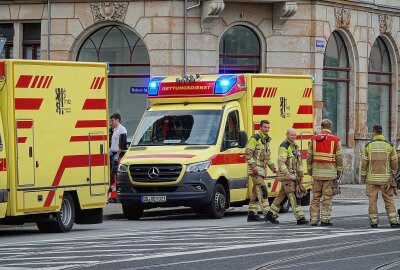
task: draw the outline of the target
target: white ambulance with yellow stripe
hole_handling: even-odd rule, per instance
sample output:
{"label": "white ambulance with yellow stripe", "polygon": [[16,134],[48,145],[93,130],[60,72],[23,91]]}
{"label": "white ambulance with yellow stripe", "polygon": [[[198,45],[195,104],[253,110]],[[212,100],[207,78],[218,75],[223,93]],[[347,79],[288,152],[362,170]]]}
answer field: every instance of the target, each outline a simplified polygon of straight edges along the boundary
{"label": "white ambulance with yellow stripe", "polygon": [[70,230],[74,223],[83,224],[102,223],[102,211],[106,203],[109,182],[108,149],[107,69],[105,64],[97,63],[30,61],[19,60],[0,60],[0,224],[22,224],[26,222],[36,222],[40,232],[65,232]]}
{"label": "white ambulance with yellow stripe", "polygon": [[[313,134],[313,100],[312,96],[313,84],[311,76],[278,75],[266,74],[233,74],[231,75],[198,75],[181,78],[173,76],[167,77],[155,77],[150,82],[148,92],[148,100],[151,106],[145,113],[137,129],[132,142],[119,167],[117,181],[117,191],[125,216],[129,219],[139,219],[143,214],[143,210],[155,207],[184,206],[192,207],[197,213],[206,213],[212,218],[221,218],[228,207],[244,205],[248,202],[252,187],[248,174],[244,153],[247,138],[259,129],[259,122],[267,118],[271,123],[270,135],[273,139],[270,143],[273,161],[277,162],[278,147],[286,137],[286,129],[295,128],[298,132],[297,142],[300,146],[305,168],[305,161],[308,145]],[[271,200],[279,193],[280,183],[273,177],[265,180]],[[304,205],[309,205],[310,195],[302,200]],[[305,183],[310,189],[311,178],[306,176]]]}

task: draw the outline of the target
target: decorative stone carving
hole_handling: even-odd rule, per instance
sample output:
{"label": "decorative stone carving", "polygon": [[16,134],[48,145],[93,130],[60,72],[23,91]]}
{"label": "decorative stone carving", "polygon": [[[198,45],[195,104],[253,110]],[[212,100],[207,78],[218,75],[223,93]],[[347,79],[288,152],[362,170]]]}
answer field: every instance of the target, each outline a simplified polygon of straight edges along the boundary
{"label": "decorative stone carving", "polygon": [[219,14],[224,10],[225,6],[224,0],[213,0],[209,1],[203,1],[202,5],[201,27],[203,32],[210,32],[210,31],[213,26],[215,21],[219,18]]}
{"label": "decorative stone carving", "polygon": [[275,34],[281,34],[284,26],[285,22],[297,12],[297,1],[286,1],[284,2],[274,3],[273,8],[273,29]]}
{"label": "decorative stone carving", "polygon": [[90,4],[93,16],[95,23],[106,21],[118,21],[122,22],[124,21],[128,6],[128,2],[98,2],[96,3],[92,3]]}
{"label": "decorative stone carving", "polygon": [[383,34],[387,33],[391,33],[393,24],[393,17],[392,17],[388,15],[379,15],[379,25],[380,33]]}
{"label": "decorative stone carving", "polygon": [[335,8],[336,26],[338,28],[344,28],[348,29],[350,25],[351,18],[351,14],[349,9],[343,9],[337,8],[336,10]]}

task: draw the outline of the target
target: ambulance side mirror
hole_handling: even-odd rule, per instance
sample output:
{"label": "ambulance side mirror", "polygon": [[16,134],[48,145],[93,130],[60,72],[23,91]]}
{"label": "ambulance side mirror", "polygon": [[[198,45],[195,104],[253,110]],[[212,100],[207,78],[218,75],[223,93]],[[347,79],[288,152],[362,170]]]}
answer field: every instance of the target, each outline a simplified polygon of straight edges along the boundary
{"label": "ambulance side mirror", "polygon": [[244,131],[239,131],[238,136],[238,147],[241,148],[245,148],[246,145],[248,140],[247,133]]}

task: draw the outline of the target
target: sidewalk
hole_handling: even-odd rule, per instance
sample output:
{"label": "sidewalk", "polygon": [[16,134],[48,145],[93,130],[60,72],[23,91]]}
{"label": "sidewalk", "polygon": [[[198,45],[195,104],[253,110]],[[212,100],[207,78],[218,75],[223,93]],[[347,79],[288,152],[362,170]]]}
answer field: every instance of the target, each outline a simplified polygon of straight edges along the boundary
{"label": "sidewalk", "polygon": [[[334,200],[366,200],[367,198],[365,194],[365,185],[340,185],[341,190],[341,194],[334,197]],[[121,219],[125,219],[123,214],[122,207],[120,203],[108,203],[104,209],[103,214],[103,220]],[[171,208],[156,208],[145,210],[145,216],[162,215],[168,215],[185,213],[189,212],[187,207],[173,207]],[[247,213],[247,205],[242,207],[235,207],[234,209],[235,211],[242,210]]]}

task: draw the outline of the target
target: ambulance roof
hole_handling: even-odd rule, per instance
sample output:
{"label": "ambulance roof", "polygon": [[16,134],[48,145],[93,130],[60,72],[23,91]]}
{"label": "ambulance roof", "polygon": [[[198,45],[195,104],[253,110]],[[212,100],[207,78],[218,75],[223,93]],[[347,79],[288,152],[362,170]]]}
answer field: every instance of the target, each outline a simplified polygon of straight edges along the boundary
{"label": "ambulance roof", "polygon": [[241,98],[244,94],[246,90],[245,78],[243,74],[236,74],[224,75],[215,74],[213,75],[200,75],[181,77],[176,76],[160,77],[153,77],[149,84],[148,95],[148,99],[151,105],[163,103],[191,103],[214,102],[220,103]]}

